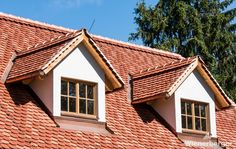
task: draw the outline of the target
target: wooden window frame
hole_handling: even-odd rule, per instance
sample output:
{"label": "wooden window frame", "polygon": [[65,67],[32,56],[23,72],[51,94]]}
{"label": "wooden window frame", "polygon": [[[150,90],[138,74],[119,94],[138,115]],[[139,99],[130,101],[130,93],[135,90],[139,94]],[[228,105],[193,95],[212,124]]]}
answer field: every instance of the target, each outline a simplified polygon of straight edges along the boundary
{"label": "wooden window frame", "polygon": [[[190,116],[190,115],[187,114],[187,109],[185,106],[185,113],[186,114],[182,114],[182,109],[181,112],[181,125],[182,123],[181,127],[183,132],[189,133],[202,134],[206,134],[210,132],[210,123],[209,116],[210,118],[209,113],[209,103],[198,101],[186,99],[181,99],[181,103],[180,103],[181,105],[183,101],[184,102],[191,103],[191,108],[192,114],[191,114],[192,121],[192,125],[193,129],[188,129],[187,122],[187,118],[186,119],[186,128],[183,128],[182,119],[182,117],[183,115],[187,117]],[[206,105],[206,117],[201,117],[200,115],[198,116],[195,115],[195,110],[194,105],[197,104],[202,105],[202,104]],[[197,130],[196,127],[195,119],[196,117],[202,119],[206,119],[206,131],[202,130]],[[200,122],[201,124],[201,121]]]}
{"label": "wooden window frame", "polygon": [[[62,81],[66,81],[69,85],[69,82],[71,82],[75,83],[76,89],[75,87],[76,99],[76,112],[62,111],[61,109],[61,115],[64,116],[80,117],[81,118],[97,119],[98,118],[97,114],[98,108],[98,102],[97,98],[98,90],[98,84],[94,82],[90,82],[82,80],[74,79],[70,78],[66,78],[62,77],[60,82]],[[79,111],[79,99],[80,101],[79,92],[79,85],[80,83],[84,83],[86,85],[85,94],[87,97],[87,85],[89,85],[93,86],[93,90],[94,104],[94,114],[87,114],[81,113]],[[86,105],[86,113],[87,113],[87,100],[91,100],[90,98],[84,97]],[[69,95],[65,96],[60,93],[60,100],[62,96],[67,97],[67,98],[72,97]],[[68,111],[69,109],[69,100],[68,102]],[[69,88],[67,85],[67,90],[69,90]],[[60,83],[60,87],[62,87],[61,85]],[[69,93],[69,91],[66,92]],[[61,100],[60,101],[61,103]]]}

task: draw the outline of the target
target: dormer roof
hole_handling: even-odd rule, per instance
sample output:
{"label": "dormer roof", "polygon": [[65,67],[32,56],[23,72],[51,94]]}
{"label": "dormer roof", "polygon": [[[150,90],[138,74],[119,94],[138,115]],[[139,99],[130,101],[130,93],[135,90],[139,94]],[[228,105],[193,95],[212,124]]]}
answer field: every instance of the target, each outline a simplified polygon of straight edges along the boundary
{"label": "dormer roof", "polygon": [[53,38],[48,41],[45,41],[41,43],[37,43],[35,46],[29,47],[25,50],[16,53],[16,57],[14,60],[12,68],[7,78],[6,82],[9,83],[20,81],[31,78],[37,76],[43,77],[49,73],[53,69],[77,47],[81,42],[86,46],[90,53],[93,57],[98,63],[104,71],[106,75],[106,87],[108,91],[122,87],[124,83],[122,79],[104,55],[96,45],[92,38],[89,35],[85,29],[84,29],[70,33],[67,33],[66,35]]}
{"label": "dormer roof", "polygon": [[233,102],[229,98],[224,92],[217,82],[207,69],[204,63],[200,57],[196,56],[197,57],[192,57],[179,60],[164,64],[165,65],[150,68],[131,74],[132,89],[132,93],[133,104],[146,102],[153,100],[157,100],[161,98],[167,98],[173,95],[173,94],[177,89],[194,70],[197,69],[208,85],[214,93],[216,98],[216,104],[221,108],[230,106]]}

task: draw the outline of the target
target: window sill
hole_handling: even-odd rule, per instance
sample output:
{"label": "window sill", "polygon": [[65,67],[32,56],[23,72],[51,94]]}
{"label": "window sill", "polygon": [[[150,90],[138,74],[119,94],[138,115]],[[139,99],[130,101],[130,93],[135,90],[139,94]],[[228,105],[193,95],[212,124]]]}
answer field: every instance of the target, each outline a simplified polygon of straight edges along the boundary
{"label": "window sill", "polygon": [[183,132],[181,133],[177,133],[178,138],[184,142],[187,141],[202,142],[217,142],[217,138],[213,137],[212,138],[210,134],[209,136],[209,132],[195,131],[194,130],[192,131],[187,130],[187,132],[183,130]]}
{"label": "window sill", "polygon": [[184,133],[191,134],[204,135],[206,135],[210,133],[207,131],[191,130],[189,129],[182,129],[183,134]]}
{"label": "window sill", "polygon": [[98,120],[98,119],[96,115],[92,115],[80,114],[69,112],[61,112],[61,116],[71,117],[85,119],[89,119],[87,120],[91,119],[94,120]]}
{"label": "window sill", "polygon": [[82,131],[87,132],[93,132],[105,134],[111,134],[112,132],[107,127],[105,122],[101,122],[97,121],[97,119],[82,118],[77,116],[68,116],[62,115],[64,116],[54,116],[54,119],[61,129],[62,128],[72,130]]}

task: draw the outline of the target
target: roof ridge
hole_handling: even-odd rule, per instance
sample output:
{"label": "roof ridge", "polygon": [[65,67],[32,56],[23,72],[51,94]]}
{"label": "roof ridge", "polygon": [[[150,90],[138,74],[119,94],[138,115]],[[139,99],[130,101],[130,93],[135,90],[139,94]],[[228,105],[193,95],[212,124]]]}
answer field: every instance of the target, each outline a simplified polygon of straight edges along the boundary
{"label": "roof ridge", "polygon": [[157,53],[168,57],[168,56],[174,58],[182,59],[185,57],[183,57],[179,54],[167,51],[162,50],[155,48],[148,47],[143,45],[140,45],[136,44],[123,41],[115,39],[114,39],[107,37],[103,37],[105,36],[91,34],[93,38],[94,37],[100,39],[106,40],[108,41],[115,42],[113,43],[120,46],[122,46],[118,44],[118,43],[122,44],[126,46],[131,46],[137,48],[141,48],[147,50],[149,50],[151,52],[155,52],[156,55]]}
{"label": "roof ridge", "polygon": [[34,20],[33,19],[25,18],[18,16],[16,16],[14,15],[1,12],[0,13],[0,18],[11,21],[15,22],[19,22],[26,25],[42,28],[49,30],[52,30],[56,32],[71,32],[76,30],[73,29],[67,28],[60,26],[56,25],[43,22]]}
{"label": "roof ridge", "polygon": [[[150,75],[154,73],[159,73],[163,71],[180,67],[187,65],[190,63],[194,62],[198,57],[199,56],[193,56],[195,57],[190,57],[183,59],[174,61],[167,63],[164,64],[160,66],[150,67],[139,71],[139,72],[131,74],[133,76],[135,77],[133,78],[138,78]],[[181,65],[177,65],[168,69],[164,69],[165,68],[169,68],[167,67],[170,66],[174,64],[180,64],[182,62],[186,62],[188,63],[184,63]],[[158,69],[159,69],[161,68],[164,70],[156,72],[154,72]]]}
{"label": "roof ridge", "polygon": [[74,37],[79,35],[80,32],[81,34],[81,30],[76,30],[78,31],[71,32],[64,35],[61,35],[50,39],[46,41],[37,43],[34,45],[27,48],[27,50],[17,52],[17,57],[21,57],[25,55],[27,55],[31,53],[36,52],[40,50],[49,46],[54,45],[61,42],[68,40]]}

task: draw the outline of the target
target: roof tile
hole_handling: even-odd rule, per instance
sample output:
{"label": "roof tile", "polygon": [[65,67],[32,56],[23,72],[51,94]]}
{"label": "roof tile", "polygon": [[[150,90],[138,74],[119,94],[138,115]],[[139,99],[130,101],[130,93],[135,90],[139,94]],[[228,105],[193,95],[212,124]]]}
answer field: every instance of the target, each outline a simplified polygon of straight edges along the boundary
{"label": "roof tile", "polygon": [[28,19],[25,19],[6,14],[0,13],[0,60],[1,58],[0,65],[0,78],[4,73],[5,69],[12,55],[15,51],[21,51],[27,49],[27,47],[29,47],[38,43],[46,41],[52,38],[58,37],[58,36],[67,34],[69,31],[67,29],[45,24],[41,23],[36,23],[36,21],[32,21]]}
{"label": "roof tile", "polygon": [[[2,128],[0,126],[0,131],[4,129],[5,134],[1,133],[5,141],[9,143],[12,137],[18,138],[14,145],[20,147],[30,147],[40,146],[42,143],[41,139],[45,141],[43,147],[52,147],[59,148],[58,144],[63,145],[67,147],[74,147],[78,146],[83,147],[89,146],[97,148],[104,147],[106,148],[111,147],[120,147],[124,148],[129,147],[145,147],[145,144],[154,144],[158,147],[156,143],[156,139],[161,140],[173,140],[170,144],[174,143],[175,141],[178,142],[177,146],[183,147],[180,141],[153,116],[148,110],[141,106],[134,107],[135,109],[130,106],[125,106],[125,110],[120,110],[119,106],[114,106],[116,102],[114,99],[120,95],[124,96],[125,91],[120,91],[120,93],[106,98],[108,98],[108,111],[116,111],[118,115],[113,112],[107,113],[108,125],[109,128],[111,124],[114,125],[113,130],[116,133],[113,135],[103,135],[94,133],[90,133],[71,131],[66,130],[56,127],[54,123],[40,107],[32,96],[28,86],[19,84],[15,84],[7,85],[5,89],[4,84],[0,84],[0,87],[5,90],[4,95],[0,97],[1,103],[7,103],[8,106],[15,109],[9,113],[12,114],[17,108],[18,114],[14,115],[14,119],[5,118],[5,120],[0,125],[4,125],[6,127]],[[146,122],[142,121],[142,117],[147,114],[151,115],[150,116],[150,120]],[[13,127],[15,132],[17,136],[6,137],[11,131]],[[13,147],[10,143],[1,144],[0,147]],[[14,123],[18,118],[23,116],[21,123]],[[145,115],[140,115],[136,114],[137,109],[141,113],[141,111],[144,111]],[[166,137],[160,136],[160,132],[167,133]],[[128,125],[127,126],[128,122],[136,125],[138,127],[134,127],[133,125]],[[149,138],[144,142],[140,141],[145,138]],[[5,113],[7,109],[0,109]],[[10,123],[10,125],[6,125],[6,121]],[[124,104],[125,101],[123,101],[119,104]],[[108,121],[112,118],[113,122]],[[33,118],[34,114],[37,118]],[[40,128],[37,124],[40,123]],[[154,128],[158,131],[153,131]],[[145,128],[143,129],[136,129],[138,128]],[[101,140],[108,140],[106,141],[99,141]],[[14,124],[14,127],[10,126]],[[138,143],[139,141],[139,145],[135,145]]]}
{"label": "roof tile", "polygon": [[138,100],[140,100],[159,95],[166,93],[167,93],[170,88],[176,81],[185,71],[191,63],[192,64],[195,60],[196,62],[196,56],[191,58],[182,59],[177,61],[172,61],[171,63],[167,63],[163,65],[154,67],[139,71],[140,72],[131,74],[132,79],[133,93],[133,101]]}
{"label": "roof tile", "polygon": [[17,77],[22,76],[35,72],[39,71],[43,66],[45,64],[49,61],[50,61],[53,56],[58,53],[61,49],[62,48],[71,41],[73,36],[64,36],[64,39],[63,37],[59,38],[57,38],[54,40],[43,44],[43,43],[37,46],[33,46],[32,48],[28,49],[25,51],[19,52],[19,54],[17,54],[17,56],[14,61],[14,64],[8,76],[8,79],[16,78]]}
{"label": "roof tile", "polygon": [[228,148],[235,148],[236,144],[236,111],[236,107],[232,107],[230,108],[229,108],[219,111],[216,112],[217,135],[218,135],[219,141],[220,142]]}

